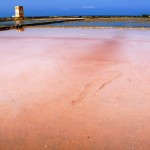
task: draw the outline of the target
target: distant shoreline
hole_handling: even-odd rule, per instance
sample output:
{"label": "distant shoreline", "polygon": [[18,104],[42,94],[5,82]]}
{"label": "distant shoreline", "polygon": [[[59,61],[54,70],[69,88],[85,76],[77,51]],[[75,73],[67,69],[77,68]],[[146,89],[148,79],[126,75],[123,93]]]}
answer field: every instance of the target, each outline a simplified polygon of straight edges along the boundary
{"label": "distant shoreline", "polygon": [[[75,18],[73,19],[77,18],[81,18],[81,19],[83,18],[87,20],[92,19],[99,19],[97,20],[102,19],[114,19],[112,20],[116,19],[120,19],[118,20],[122,19],[126,19],[124,20],[129,19],[143,19],[150,20],[150,16],[149,15],[145,16],[144,15],[142,16],[34,16],[26,17],[23,19],[20,20],[25,20],[40,19],[57,19],[64,18],[62,19],[71,18]],[[5,18],[0,18],[0,21],[7,21],[18,20],[18,18],[8,17],[3,17]]]}

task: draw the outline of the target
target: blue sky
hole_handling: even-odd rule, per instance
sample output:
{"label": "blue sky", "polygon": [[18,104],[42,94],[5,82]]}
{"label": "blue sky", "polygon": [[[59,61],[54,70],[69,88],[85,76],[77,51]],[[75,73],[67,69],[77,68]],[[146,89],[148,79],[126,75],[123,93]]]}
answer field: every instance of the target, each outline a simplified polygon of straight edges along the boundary
{"label": "blue sky", "polygon": [[28,16],[40,16],[65,15],[135,15],[150,14],[150,0],[1,0],[0,9],[0,17],[10,16],[14,15],[14,6],[17,5],[23,5],[25,10],[25,15]]}

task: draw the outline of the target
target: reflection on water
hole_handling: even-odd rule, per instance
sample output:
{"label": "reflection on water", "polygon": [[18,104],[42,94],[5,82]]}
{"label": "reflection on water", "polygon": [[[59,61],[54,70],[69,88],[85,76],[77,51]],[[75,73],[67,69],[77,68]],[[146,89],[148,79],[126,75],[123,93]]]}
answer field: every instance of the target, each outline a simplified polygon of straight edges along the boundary
{"label": "reflection on water", "polygon": [[25,21],[21,20],[19,21],[6,21],[0,22],[0,26],[13,26],[17,24],[31,24],[34,23],[32,24],[37,23],[47,22],[51,20],[23,20]]}
{"label": "reflection on water", "polygon": [[22,26],[18,26],[16,29],[17,32],[21,32],[25,31],[25,28]]}
{"label": "reflection on water", "polygon": [[16,21],[15,20],[16,26],[16,31],[21,32],[25,31],[25,28],[22,26],[20,25],[24,24],[24,21],[20,20]]}
{"label": "reflection on water", "polygon": [[24,24],[24,21],[20,20],[14,22],[16,23],[14,24],[19,25]]}

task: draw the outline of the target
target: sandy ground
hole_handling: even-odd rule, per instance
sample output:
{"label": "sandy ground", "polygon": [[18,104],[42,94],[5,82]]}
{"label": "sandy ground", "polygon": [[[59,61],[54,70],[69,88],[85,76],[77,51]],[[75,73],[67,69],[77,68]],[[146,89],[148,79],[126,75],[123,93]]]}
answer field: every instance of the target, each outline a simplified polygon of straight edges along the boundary
{"label": "sandy ground", "polygon": [[7,31],[0,33],[0,150],[42,150],[46,149],[53,150],[150,150],[150,31],[134,30],[114,30],[70,29],[26,29],[25,32]]}

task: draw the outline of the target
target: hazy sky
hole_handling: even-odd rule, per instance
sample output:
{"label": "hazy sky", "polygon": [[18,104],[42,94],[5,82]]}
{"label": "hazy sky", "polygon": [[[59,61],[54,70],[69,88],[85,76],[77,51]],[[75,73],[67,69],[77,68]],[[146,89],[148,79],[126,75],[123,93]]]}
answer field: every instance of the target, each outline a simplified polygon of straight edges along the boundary
{"label": "hazy sky", "polygon": [[1,0],[0,9],[0,17],[9,16],[15,15],[14,14],[14,6],[17,5],[23,5],[25,10],[25,15],[28,16],[34,16],[39,15],[43,16],[43,15],[47,16],[56,15],[141,15],[145,13],[149,13],[150,15],[150,0]]}

